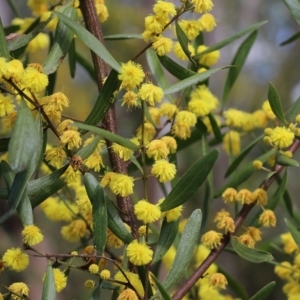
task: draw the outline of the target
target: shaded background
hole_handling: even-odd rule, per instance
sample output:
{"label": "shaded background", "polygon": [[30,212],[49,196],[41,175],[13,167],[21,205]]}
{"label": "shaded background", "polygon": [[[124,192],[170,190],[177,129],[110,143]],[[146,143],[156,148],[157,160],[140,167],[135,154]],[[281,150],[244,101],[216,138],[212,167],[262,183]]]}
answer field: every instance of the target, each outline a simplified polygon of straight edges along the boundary
{"label": "shaded background", "polygon": [[[299,52],[299,40],[282,48],[279,44],[298,31],[300,27],[292,18],[288,10],[281,0],[265,1],[254,0],[250,1],[227,0],[214,2],[215,6],[212,12],[216,18],[218,26],[212,33],[205,34],[205,44],[211,45],[222,40],[228,36],[259,21],[267,20],[269,22],[259,29],[259,33],[245,65],[229,96],[227,107],[242,109],[251,112],[259,108],[263,101],[267,99],[268,84],[270,80],[277,89],[281,97],[284,111],[300,96],[299,69],[300,65]],[[70,76],[66,59],[59,71],[55,91],[63,91],[71,101],[70,108],[64,113],[79,119],[85,119],[97,97],[97,87],[86,72],[78,65],[74,81]],[[270,299],[284,299],[281,291],[282,281],[273,274],[273,266],[268,264],[258,265],[247,262],[232,254],[225,252],[218,258],[217,263],[240,282],[251,295],[271,281],[275,280],[277,285]],[[126,1],[108,0],[106,4],[111,17],[103,24],[104,34],[131,33],[142,33],[144,26],[144,19],[152,10],[153,1]],[[35,222],[44,230],[45,240],[39,247],[42,252],[59,253],[75,250],[76,246],[63,241],[59,233],[61,224],[54,224],[46,219],[44,215],[36,209]],[[40,299],[42,285],[40,281],[46,267],[46,260],[34,258],[28,269],[20,274],[8,272],[1,276],[1,282],[9,283],[22,280],[30,285],[32,299]],[[291,260],[271,247],[271,243],[278,242],[278,235],[287,230],[283,218],[288,215],[280,204],[276,211],[278,223],[275,229],[263,229],[264,240],[256,246],[271,252],[277,261]],[[118,61],[126,62],[142,49],[146,43],[140,40],[106,41],[107,48]],[[0,255],[9,247],[21,244],[20,232],[22,226],[17,218],[12,218],[0,228]],[[88,293],[83,289],[83,282],[88,276],[76,270],[71,272],[68,285],[58,299],[85,299]],[[120,132],[123,136],[131,137],[142,120],[139,111],[126,112],[118,102],[117,108]],[[201,154],[201,142],[197,142],[179,154],[179,174],[183,174]],[[298,168],[289,168],[288,186],[295,208],[298,214],[299,172]],[[222,151],[214,170],[214,183],[217,188],[221,186],[229,161]],[[222,66],[230,64],[238,47],[244,39],[243,37],[221,50],[221,58],[217,65]],[[214,95],[221,96],[227,70],[223,70],[213,75],[210,80],[210,87]],[[193,209],[202,207],[204,190],[200,190],[185,206],[184,216],[188,217]],[[14,16],[5,1],[0,1],[0,13],[4,26],[8,26]],[[256,188],[265,177],[265,173],[258,172],[242,186],[251,189]],[[151,200],[155,201],[162,196],[159,186],[150,180]],[[215,212],[224,207],[220,199],[211,199],[213,203],[210,218],[214,217]],[[30,56],[30,61],[42,63],[47,54],[47,50]],[[24,0],[15,1],[25,17],[31,15]],[[79,52],[90,58],[89,50],[77,40],[76,46]],[[260,149],[254,148],[248,158],[249,162],[261,154]],[[148,68],[144,56],[139,59],[147,72]],[[204,232],[213,226],[211,218],[204,229]],[[167,75],[170,83],[175,82],[173,76]],[[274,185],[267,194],[272,195],[276,187]],[[297,153],[295,157],[299,162],[300,157]],[[246,145],[249,139],[242,142]],[[251,216],[246,220],[252,220]]]}

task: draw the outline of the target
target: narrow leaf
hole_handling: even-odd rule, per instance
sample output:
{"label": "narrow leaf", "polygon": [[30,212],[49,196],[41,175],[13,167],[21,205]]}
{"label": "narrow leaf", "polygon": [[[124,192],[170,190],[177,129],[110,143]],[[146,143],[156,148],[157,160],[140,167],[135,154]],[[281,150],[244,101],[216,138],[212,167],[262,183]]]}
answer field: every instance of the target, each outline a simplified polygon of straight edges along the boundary
{"label": "narrow leaf", "polygon": [[273,256],[269,253],[261,250],[250,248],[238,242],[237,238],[232,238],[231,241],[233,247],[237,254],[248,261],[255,263],[261,263],[274,260]]}
{"label": "narrow leaf", "polygon": [[172,300],[171,296],[168,293],[164,287],[158,279],[152,274],[151,275],[151,276],[162,297],[162,299],[167,300]]}
{"label": "narrow leaf", "polygon": [[[290,195],[288,191],[288,189],[285,189],[283,196],[284,203],[288,212],[292,218],[294,217],[293,206],[293,202]],[[276,180],[279,185],[280,185],[281,181],[282,183],[282,178],[280,176],[276,176]]]}
{"label": "narrow leaf", "polygon": [[202,217],[201,210],[197,209],[192,213],[189,219],[182,234],[173,263],[170,270],[167,275],[163,282],[163,285],[166,290],[170,290],[178,281],[183,275],[185,271],[193,257],[193,253],[197,245],[198,240],[200,232]]}
{"label": "narrow leaf", "polygon": [[87,61],[85,57],[81,55],[77,52],[76,53],[76,60],[87,72],[91,78],[92,79],[96,82],[97,82],[95,73],[94,69],[92,65],[89,61]]}
{"label": "narrow leaf", "polygon": [[300,97],[297,98],[297,99],[291,106],[286,113],[286,119],[290,122],[294,122],[295,117],[300,113]]}
{"label": "narrow leaf", "polygon": [[283,1],[290,11],[292,15],[298,24],[300,24],[300,4],[299,0],[283,0]]}
{"label": "narrow leaf", "polygon": [[166,253],[169,249],[173,243],[176,237],[178,232],[179,220],[172,222],[167,222],[166,217],[163,221],[160,232],[159,238],[155,252],[152,262],[152,264],[153,264],[160,260]]}
{"label": "narrow leaf", "polygon": [[101,289],[102,285],[99,283],[97,283],[97,284],[93,291],[92,292],[91,296],[90,296],[89,300],[98,300],[102,298],[100,298],[101,296]]}
{"label": "narrow leaf", "polygon": [[9,54],[6,38],[3,26],[1,16],[0,19],[0,57],[3,57],[7,59],[5,60],[9,60],[10,57]]}
{"label": "narrow leaf", "polygon": [[177,39],[178,37],[178,41],[183,51],[188,58],[192,64],[197,65],[195,61],[193,60],[191,56],[191,52],[189,50],[188,45],[189,41],[185,33],[182,29],[178,23],[177,19],[176,21],[175,24]]}
{"label": "narrow leaf", "polygon": [[112,35],[108,35],[104,36],[104,40],[118,40],[135,39],[143,39],[141,34],[116,34]]}
{"label": "narrow leaf", "polygon": [[209,118],[212,128],[213,132],[215,136],[216,141],[221,142],[223,140],[223,136],[221,132],[220,128],[216,121],[214,117],[210,112],[208,115],[208,119]]}
{"label": "narrow leaf", "polygon": [[168,88],[164,90],[164,94],[169,94],[177,92],[182,90],[188,87],[201,82],[205,80],[218,71],[223,69],[227,67],[223,67],[221,68],[214,68],[209,70],[192,76],[182,80]]}
{"label": "narrow leaf", "polygon": [[219,150],[214,150],[209,153],[200,159],[182,176],[166,198],[160,206],[162,212],[169,210],[183,204],[191,198],[195,194],[207,177],[209,173],[214,165],[217,159],[219,154]]}
{"label": "narrow leaf", "polygon": [[273,290],[276,284],[276,282],[274,281],[272,282],[271,282],[266,285],[260,290],[252,297],[248,300],[265,300],[270,299],[269,296]]}
{"label": "narrow leaf", "polygon": [[167,56],[157,56],[160,62],[168,72],[177,78],[181,80],[182,80],[197,74],[197,73],[185,68],[178,64],[170,58]]}
{"label": "narrow leaf", "polygon": [[56,298],[56,290],[55,283],[54,274],[52,266],[51,261],[48,261],[48,263],[45,277],[44,282],[43,289],[42,300],[55,300]]}
{"label": "narrow leaf", "polygon": [[114,92],[118,90],[120,86],[121,82],[118,79],[118,73],[114,70],[112,70],[106,80],[105,83],[98,96],[95,104],[90,113],[84,122],[85,124],[94,125],[101,121],[104,116],[111,106],[114,100],[114,95],[113,97]]}
{"label": "narrow leaf", "polygon": [[294,240],[298,247],[299,249],[300,247],[300,233],[298,229],[287,219],[285,218],[284,220]]}
{"label": "narrow leaf", "polygon": [[300,32],[298,32],[292,35],[292,36],[280,43],[280,46],[284,46],[293,42],[299,38],[300,36]]}
{"label": "narrow leaf", "polygon": [[106,139],[116,143],[132,150],[135,151],[139,149],[139,146],[131,142],[127,139],[120,136],[112,133],[106,130],[93,126],[80,123],[74,121],[73,126],[79,127],[78,128],[94,132],[94,133],[98,134]]}
{"label": "narrow leaf", "polygon": [[[44,73],[48,75],[54,73],[59,67],[68,52],[74,36],[74,33],[59,19],[56,29],[55,33],[54,42],[48,55],[46,59],[43,64]],[[63,12],[65,16],[75,21],[77,17],[77,13],[74,7],[66,7]]]}
{"label": "narrow leaf", "polygon": [[76,51],[75,40],[73,37],[68,53],[68,58],[70,74],[73,79],[75,77],[76,69]]}
{"label": "narrow leaf", "polygon": [[195,55],[194,59],[197,60],[203,55],[222,48],[231,43],[237,39],[255,30],[256,30],[263,25],[267,23],[267,21],[262,21],[248,27],[240,31],[217,43],[211,46],[204,51],[199,54]]}
{"label": "narrow leaf", "polygon": [[112,201],[107,198],[106,199],[106,203],[108,215],[108,226],[111,231],[120,239],[125,243],[128,244],[134,239],[125,226],[116,208],[112,202]]}
{"label": "narrow leaf", "polygon": [[222,95],[222,106],[224,107],[230,91],[234,84],[245,62],[255,40],[257,36],[257,30],[254,31],[254,32],[250,34],[248,38],[243,42],[237,51],[237,52],[231,64],[235,67],[229,69]]}
{"label": "narrow leaf", "polygon": [[243,160],[257,143],[262,139],[264,135],[261,135],[253,141],[246,147],[243,150],[233,161],[230,165],[228,169],[225,174],[225,178],[232,174],[240,164]]}
{"label": "narrow leaf", "polygon": [[13,129],[9,144],[8,151],[8,155],[9,163],[13,171],[16,173],[24,171],[29,165],[32,157],[38,146],[36,138],[38,134],[36,128],[34,119],[31,111],[26,104],[24,100],[21,100],[20,105],[20,109],[18,110],[16,120]]}
{"label": "narrow leaf", "polygon": [[276,161],[279,165],[295,167],[299,167],[299,162],[296,160],[288,157],[284,155],[279,155],[276,160]]}
{"label": "narrow leaf", "polygon": [[119,71],[120,67],[119,63],[117,62],[103,45],[100,41],[87,30],[79,24],[74,21],[71,19],[58,12],[53,12],[53,14],[56,14],[64,24],[72,30],[82,41],[84,43],[110,66],[111,66],[113,70]]}
{"label": "narrow leaf", "polygon": [[0,152],[6,152],[8,150],[8,146],[9,144],[10,138],[4,138],[0,139]]}
{"label": "narrow leaf", "polygon": [[92,205],[93,230],[94,234],[93,235],[94,245],[99,253],[103,255],[105,248],[107,235],[108,221],[106,203],[103,190],[96,179],[93,175],[89,173],[84,173],[84,182],[87,193]]}
{"label": "narrow leaf", "polygon": [[269,85],[268,96],[269,103],[273,112],[279,120],[285,124],[288,122],[285,119],[279,96],[277,91],[270,81]]}

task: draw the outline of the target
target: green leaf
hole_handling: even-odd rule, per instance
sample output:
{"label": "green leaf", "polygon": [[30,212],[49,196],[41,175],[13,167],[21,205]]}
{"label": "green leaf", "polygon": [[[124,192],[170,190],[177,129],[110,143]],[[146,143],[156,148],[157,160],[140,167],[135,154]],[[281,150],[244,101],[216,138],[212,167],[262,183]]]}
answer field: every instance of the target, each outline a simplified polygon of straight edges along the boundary
{"label": "green leaf", "polygon": [[288,157],[284,155],[279,155],[276,159],[276,161],[279,165],[295,167],[299,167],[299,162],[296,160]]}
{"label": "green leaf", "polygon": [[254,31],[254,32],[250,34],[248,38],[243,42],[237,51],[237,52],[231,64],[235,67],[229,69],[222,95],[222,106],[224,107],[230,91],[234,84],[245,62],[255,40],[257,36],[257,30]]}
{"label": "green leaf", "polygon": [[8,151],[8,155],[9,163],[12,169],[16,173],[21,172],[28,168],[32,157],[35,152],[38,146],[37,135],[38,135],[33,116],[31,111],[26,104],[24,100],[21,100],[20,104],[20,108],[17,113],[15,124],[13,128],[12,133],[9,144]]}
{"label": "green leaf", "polygon": [[10,57],[7,44],[6,37],[3,26],[1,16],[0,19],[0,57],[3,57],[7,59],[5,60],[9,60]]}
{"label": "green leaf", "polygon": [[[253,162],[250,162],[244,167],[240,170],[235,172],[234,173],[227,183],[220,188],[216,193],[213,198],[220,197],[225,190],[230,187],[236,188],[241,184],[247,180],[254,173],[255,169],[252,163]],[[270,157],[276,153],[276,149],[271,149],[271,150],[257,158],[257,160],[259,160],[263,163],[267,161],[269,157]]]}
{"label": "green leaf", "polygon": [[188,58],[192,64],[197,65],[195,61],[193,60],[191,56],[191,52],[189,50],[188,45],[189,41],[185,33],[182,29],[178,23],[177,19],[175,22],[176,33],[178,40],[179,43],[183,51]]}
{"label": "green leaf", "polygon": [[121,82],[118,79],[118,73],[114,70],[112,70],[106,80],[105,83],[98,96],[95,104],[90,113],[84,122],[85,124],[94,125],[101,121],[104,116],[111,106],[114,100],[114,92],[118,90],[120,86]]}
{"label": "green leaf", "polygon": [[166,198],[160,205],[162,212],[172,209],[178,206],[183,204],[191,198],[195,194],[207,177],[209,173],[214,165],[217,159],[219,154],[219,150],[212,150],[211,152],[204,156],[200,159],[182,176]]}
{"label": "green leaf", "polygon": [[131,155],[130,157],[130,161],[137,167],[142,174],[144,174],[144,171],[142,167],[134,155]]}
{"label": "green leaf", "polygon": [[210,112],[208,115],[208,119],[209,118],[212,128],[212,129],[214,133],[216,141],[221,142],[222,142],[223,138],[223,136],[221,132],[220,128],[216,121],[214,117]]}
{"label": "green leaf", "polygon": [[292,104],[286,113],[286,119],[290,122],[294,122],[295,117],[300,113],[300,97],[298,97],[296,101]]}
{"label": "green leaf", "polygon": [[188,87],[203,81],[210,77],[213,74],[220,70],[224,69],[226,67],[221,67],[223,68],[214,68],[209,70],[192,76],[182,80],[176,83],[170,87],[164,90],[164,94],[168,94],[175,93],[184,89]]}
{"label": "green leaf", "polygon": [[173,243],[178,233],[179,219],[173,222],[167,222],[166,218],[164,218],[161,228],[160,233],[152,263],[153,264],[160,260],[166,253],[169,249]]}
{"label": "green leaf", "polygon": [[155,276],[154,274],[151,274],[151,276],[162,297],[162,299],[167,300],[172,300],[171,296],[168,293],[164,287],[160,282]]}
{"label": "green leaf", "polygon": [[101,289],[102,285],[102,281],[100,285],[99,281],[96,286],[92,292],[91,297],[90,295],[89,300],[97,300],[101,299],[100,296],[101,298],[101,293],[102,287]]}
{"label": "green leaf", "polygon": [[181,80],[185,79],[192,76],[196,75],[197,73],[185,68],[178,64],[170,58],[167,56],[157,56],[160,62],[164,67],[167,71],[177,78]]}
{"label": "green leaf", "polygon": [[139,146],[133,143],[127,139],[120,136],[112,133],[108,131],[91,125],[82,124],[82,123],[75,122],[74,121],[73,126],[79,127],[78,128],[94,132],[94,133],[98,134],[106,139],[107,139],[118,144],[134,151],[138,150],[139,148]]}
{"label": "green leaf", "polygon": [[76,47],[75,40],[73,37],[68,53],[68,58],[70,74],[73,79],[75,77],[76,69]]}
{"label": "green leaf", "polygon": [[106,203],[103,190],[96,179],[93,175],[89,173],[84,173],[84,182],[87,194],[92,204],[93,231],[94,233],[93,235],[94,245],[99,253],[103,255],[105,248],[107,235],[108,221]]}
{"label": "green leaf", "polygon": [[119,64],[112,56],[99,40],[83,27],[82,26],[71,19],[58,12],[53,12],[53,14],[57,15],[63,23],[73,31],[77,36],[85,44],[94,52],[108,64],[113,69],[117,71],[121,70],[120,69],[120,65]]}
{"label": "green leaf", "polygon": [[[293,206],[293,202],[289,193],[287,189],[285,189],[283,196],[284,203],[285,205],[287,210],[291,217],[294,217]],[[282,181],[281,177],[280,176],[276,176],[276,180],[279,186]]]}
{"label": "green leaf", "polygon": [[143,39],[141,34],[116,34],[112,35],[108,35],[104,36],[104,40],[119,40],[136,39]]}
{"label": "green leaf", "polygon": [[39,19],[35,19],[37,20],[26,30],[24,34],[18,34],[14,36],[8,40],[8,47],[9,51],[11,51],[16,50],[25,46],[39,34],[47,25],[50,21],[51,17],[46,20],[47,21],[39,22]]}
{"label": "green leaf", "polygon": [[269,296],[273,290],[276,284],[276,282],[274,281],[272,282],[271,282],[266,285],[260,290],[252,297],[248,300],[265,300],[270,299]]}
{"label": "green leaf", "polygon": [[97,81],[94,69],[91,63],[84,58],[86,57],[84,57],[77,52],[76,53],[76,60],[87,72],[92,79],[96,82],[98,82]]}
{"label": "green leaf", "polygon": [[9,144],[10,138],[4,138],[0,139],[0,152],[6,152],[8,150],[8,146]]}
{"label": "green leaf", "polygon": [[194,57],[195,61],[197,58],[197,60],[203,55],[222,48],[231,43],[237,39],[247,34],[256,30],[263,25],[267,23],[267,21],[262,21],[248,27],[240,31],[217,43],[211,46],[204,51],[199,54],[195,55]]}
{"label": "green leaf", "polygon": [[43,289],[42,300],[55,300],[56,298],[56,290],[55,283],[54,274],[51,262],[49,259],[48,263],[45,277],[44,282]]}
{"label": "green leaf", "polygon": [[300,247],[300,233],[296,227],[287,219],[285,218],[284,220],[294,240],[298,247],[299,249]]}
{"label": "green leaf", "polygon": [[[69,50],[74,36],[74,34],[60,19],[57,25],[53,44],[49,53],[46,59],[43,64],[44,73],[48,75],[54,73],[59,67]],[[77,15],[75,8],[71,7],[66,7],[63,12],[65,16],[75,21],[76,21]]]}
{"label": "green leaf", "polygon": [[264,134],[262,134],[262,135],[258,137],[253,141],[246,147],[243,150],[233,161],[230,165],[225,174],[225,178],[232,174],[240,164],[243,160],[257,143],[263,138]]}
{"label": "green leaf", "polygon": [[283,1],[288,8],[296,22],[299,24],[300,24],[300,4],[299,0],[283,0]]}
{"label": "green leaf", "polygon": [[120,239],[126,244],[129,244],[133,239],[132,235],[130,234],[120,216],[119,213],[111,200],[109,200],[106,196],[106,203],[108,215],[108,226],[111,231]]}
{"label": "green leaf", "polygon": [[[146,52],[146,57],[150,70],[153,75],[153,76],[157,82],[158,86],[159,86],[163,89],[164,89],[168,88],[169,84],[160,62],[158,58],[158,57],[153,49],[149,48]],[[171,95],[167,95],[167,97],[171,102],[172,100],[172,99]]]}
{"label": "green leaf", "polygon": [[170,290],[178,281],[183,275],[191,260],[192,260],[193,254],[198,242],[200,231],[202,218],[202,214],[200,209],[196,209],[192,214],[189,219],[186,225],[182,234],[172,266],[163,282],[163,285],[166,290]]}
{"label": "green leaf", "polygon": [[273,112],[279,120],[285,124],[288,122],[285,119],[279,96],[277,91],[270,81],[269,85],[268,96],[269,103]]}
{"label": "green leaf", "polygon": [[273,256],[269,253],[261,250],[250,248],[238,242],[237,238],[232,238],[231,241],[233,247],[237,254],[241,257],[248,261],[255,263],[261,263],[274,260]]}
{"label": "green leaf", "polygon": [[292,35],[292,36],[280,43],[280,46],[283,46],[291,43],[298,39],[300,36],[300,32],[298,32]]}

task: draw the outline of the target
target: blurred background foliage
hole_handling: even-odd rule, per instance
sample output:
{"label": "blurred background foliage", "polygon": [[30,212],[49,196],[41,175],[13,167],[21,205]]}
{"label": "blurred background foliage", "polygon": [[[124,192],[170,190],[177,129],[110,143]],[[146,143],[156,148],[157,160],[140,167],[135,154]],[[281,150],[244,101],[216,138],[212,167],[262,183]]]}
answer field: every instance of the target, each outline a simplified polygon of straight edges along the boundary
{"label": "blurred background foliage", "polygon": [[[268,82],[272,82],[279,92],[285,111],[300,95],[300,85],[299,76],[300,62],[299,57],[300,39],[284,47],[279,44],[300,30],[299,26],[292,18],[288,10],[281,0],[265,1],[258,0],[246,1],[229,0],[225,1],[215,0],[213,12],[219,26],[213,32],[205,35],[205,44],[211,45],[242,29],[260,21],[267,20],[267,24],[261,27],[257,38],[245,64],[231,92],[226,107],[241,109],[251,112],[259,108],[267,98]],[[55,91],[62,91],[69,97],[71,104],[65,114],[81,120],[85,119],[97,97],[97,86],[85,71],[78,63],[75,78],[71,78],[66,58],[58,72]],[[252,264],[226,251],[217,260],[218,264],[241,283],[251,295],[269,282],[275,280],[277,283],[271,299],[278,300],[283,299],[281,280],[273,272],[274,266],[270,264]],[[152,9],[153,1],[147,0],[110,0],[106,2],[110,16],[103,26],[104,35],[123,33],[141,34],[144,27],[144,19]],[[60,225],[48,221],[42,213],[36,212],[36,221],[45,232],[47,237],[41,245],[41,251],[52,253],[72,251],[74,246],[64,241],[58,233]],[[282,204],[276,208],[277,227],[263,230],[263,241],[257,247],[271,252],[276,261],[285,261],[287,257],[272,247],[272,243],[279,243],[279,234],[288,230],[282,219],[288,215]],[[106,41],[106,47],[119,62],[126,62],[141,50],[145,44],[143,40]],[[83,283],[87,276],[80,271],[72,270],[67,288],[60,294],[58,299],[86,299],[88,292],[84,291]],[[141,121],[140,111],[127,112],[118,102],[117,106],[120,134],[130,138]],[[0,252],[17,243],[21,244],[20,232],[21,224],[17,217],[8,220],[0,230],[1,241]],[[40,281],[45,269],[46,259],[31,259],[31,267],[22,273],[29,286],[42,289],[42,285],[35,282]],[[199,156],[202,150],[201,142],[197,142],[179,154],[179,171],[182,175]],[[298,168],[288,168],[288,189],[292,198],[296,215],[299,220],[299,182],[300,172]],[[223,178],[229,164],[227,156],[222,151],[214,170],[214,185],[219,188],[224,182]],[[238,47],[244,38],[240,39],[222,49],[218,66],[229,65]],[[212,92],[220,98],[228,70],[224,70],[212,76],[209,83]],[[203,206],[204,188],[202,188],[185,206],[184,216],[189,216],[192,210]],[[4,25],[8,27],[15,16],[6,1],[0,1],[0,10]],[[250,189],[255,189],[266,176],[260,171],[243,185]],[[42,63],[46,56],[48,50],[29,54],[29,61]],[[76,41],[76,50],[92,63],[89,51],[80,41]],[[24,0],[14,0],[23,16],[29,17],[30,13]],[[222,206],[220,199],[212,199],[213,204],[210,213],[211,219]],[[150,196],[157,200],[162,194],[159,186],[152,186]],[[261,154],[261,149],[255,148],[249,153],[248,162]],[[16,276],[16,278],[7,278],[7,282],[13,282],[20,279],[20,275],[9,272],[7,276]],[[42,290],[31,290],[32,299],[37,299]],[[148,72],[144,55],[138,60]],[[246,225],[256,213],[255,209],[246,220]],[[276,188],[276,183],[268,192],[270,197]],[[210,218],[205,229],[206,230],[213,224]],[[174,77],[168,75],[169,82],[174,82]],[[247,145],[250,140],[245,138],[242,144]],[[295,159],[299,161],[300,155],[296,154]],[[16,235],[10,233],[15,231]]]}

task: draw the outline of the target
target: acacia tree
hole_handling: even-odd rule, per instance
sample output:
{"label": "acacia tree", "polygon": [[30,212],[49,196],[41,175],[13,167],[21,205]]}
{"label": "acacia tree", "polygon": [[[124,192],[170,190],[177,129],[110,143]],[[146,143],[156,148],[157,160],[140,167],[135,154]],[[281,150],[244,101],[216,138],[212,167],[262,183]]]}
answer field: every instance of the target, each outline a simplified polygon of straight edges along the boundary
{"label": "acacia tree", "polygon": [[[223,291],[229,283],[238,298],[249,299],[246,291],[218,270],[215,260],[230,243],[230,250],[250,262],[276,264],[275,273],[287,282],[283,290],[291,300],[300,297],[298,248],[300,236],[294,225],[286,219],[288,232],[281,236],[285,252],[294,256],[294,262],[274,262],[272,254],[260,250],[256,244],[262,239],[263,227],[274,227],[276,223],[275,209],[282,197],[292,220],[293,214],[291,199],[286,189],[287,173],[279,174],[288,166],[299,166],[293,155],[299,147],[299,98],[285,114],[276,88],[270,83],[268,88],[268,99],[253,113],[227,107],[227,100],[251,48],[264,21],[250,26],[210,46],[205,45],[205,36],[216,27],[212,0],[184,0],[177,6],[172,2],[159,0],[153,4],[153,9],[145,19],[145,27],[141,35],[119,33],[106,38],[112,40],[137,38],[145,40],[145,46],[132,55],[133,59],[120,64],[105,47],[102,24],[109,16],[104,0],[61,1],[29,0],[27,4],[35,18],[23,19],[14,2],[10,0],[10,4],[17,17],[8,28],[0,27],[0,113],[3,136],[0,140],[2,186],[0,197],[7,206],[0,218],[1,224],[17,213],[24,227],[20,233],[25,244],[6,249],[0,262],[0,272],[20,272],[29,267],[29,256],[48,261],[43,280],[37,284],[43,285],[42,299],[55,299],[57,294],[73,282],[67,278],[74,268],[91,275],[84,285],[91,293],[90,299],[183,299],[234,299]],[[99,92],[96,102],[87,117],[81,120],[63,114],[65,108],[77,104],[61,91],[55,91],[56,76],[67,53],[71,74],[74,78],[76,64],[80,64],[93,78]],[[39,207],[52,222],[64,221],[61,231],[62,238],[71,243],[73,251],[61,248],[60,253],[42,253],[38,244],[47,238],[47,229],[34,222],[34,209]],[[122,106],[129,114],[133,109],[141,113],[140,124],[133,137],[118,135],[118,127],[126,127],[123,121],[116,118],[115,106]],[[200,157],[182,176],[178,176],[178,153],[199,140],[202,146]],[[4,282],[0,277],[1,298],[30,299],[29,287],[24,282]],[[226,151],[230,161],[223,185],[216,190],[213,185],[214,167],[220,151]],[[229,65],[213,68],[220,56],[220,49],[246,35]],[[183,205],[194,196],[202,184],[206,188],[203,200],[187,219],[181,219]],[[227,73],[220,101],[209,88],[209,80],[213,80],[213,74],[222,70]],[[49,52],[42,65],[28,59],[28,53],[49,46]],[[151,176],[158,182],[165,197],[155,200],[148,181]],[[75,47],[79,39],[91,50],[92,66],[87,58],[78,54]],[[246,180],[264,171],[265,179],[253,190],[248,190]],[[250,299],[267,299],[276,284],[272,281]],[[294,18],[299,22],[299,5],[298,1],[284,0]],[[223,208],[214,216],[210,216],[210,208],[213,197],[223,202]],[[253,147],[260,149],[260,155],[253,161],[244,162]],[[275,193],[269,198],[267,190],[275,181],[279,185]],[[217,223],[215,230],[206,224],[209,216]],[[241,146],[241,140],[246,136],[252,137],[250,144]],[[171,85],[165,71],[178,80]],[[253,220],[246,220],[250,211],[257,211]],[[147,63],[143,66],[135,61],[145,56]],[[295,40],[299,35],[294,35],[287,42]],[[100,298],[103,290],[111,291]],[[56,138],[52,140],[48,132],[52,132]],[[163,276],[161,269],[168,271]],[[171,50],[176,59],[170,57]]]}

